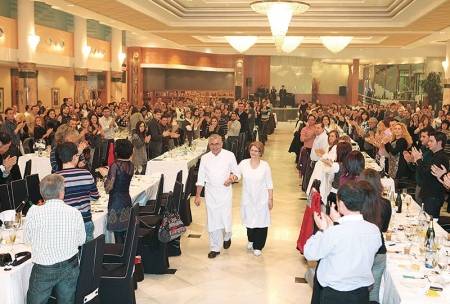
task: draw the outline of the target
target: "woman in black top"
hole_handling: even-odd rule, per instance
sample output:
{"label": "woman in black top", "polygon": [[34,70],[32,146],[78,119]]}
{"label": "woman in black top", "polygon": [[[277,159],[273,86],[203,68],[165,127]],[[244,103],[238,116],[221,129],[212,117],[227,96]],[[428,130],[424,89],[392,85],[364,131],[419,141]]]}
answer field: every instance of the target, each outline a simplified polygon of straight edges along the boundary
{"label": "woman in black top", "polygon": [[51,128],[47,130],[44,125],[44,123],[42,117],[38,116],[37,115],[35,119],[34,136],[34,140],[36,141],[41,139],[45,140],[47,146],[48,145],[50,144],[49,139],[50,136],[53,130]]}
{"label": "woman in black top", "polygon": [[405,125],[401,123],[396,123],[393,128],[393,137],[384,144],[385,149],[389,154],[389,176],[397,180],[407,178],[410,176],[410,171],[407,163],[403,156],[403,152],[407,150],[412,144],[412,139]]}
{"label": "woman in black top", "polygon": [[210,135],[214,134],[218,134],[219,130],[218,120],[216,117],[212,117],[209,124],[208,125],[206,131],[206,136],[204,137],[208,138]]}
{"label": "woman in black top", "polygon": [[382,244],[375,257],[372,272],[375,281],[369,296],[371,303],[379,303],[379,292],[382,276],[386,267],[386,250],[384,238],[382,233],[387,231],[389,226],[392,210],[390,201],[382,197],[383,188],[379,173],[372,169],[365,169],[360,175],[360,179],[368,182],[374,189],[377,195],[376,208],[371,208],[369,206],[362,212],[363,216],[366,220],[375,224],[379,227],[382,240]]}

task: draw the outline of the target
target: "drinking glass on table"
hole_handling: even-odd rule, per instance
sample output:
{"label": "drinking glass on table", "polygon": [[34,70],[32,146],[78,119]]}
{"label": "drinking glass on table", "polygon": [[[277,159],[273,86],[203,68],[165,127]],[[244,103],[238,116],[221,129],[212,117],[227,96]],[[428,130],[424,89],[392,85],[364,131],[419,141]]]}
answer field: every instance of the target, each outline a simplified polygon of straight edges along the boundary
{"label": "drinking glass on table", "polygon": [[17,228],[12,227],[5,230],[7,231],[6,233],[7,237],[6,239],[6,243],[10,245],[10,252],[12,257],[16,256],[15,255],[14,250],[14,244],[16,240],[17,232]]}

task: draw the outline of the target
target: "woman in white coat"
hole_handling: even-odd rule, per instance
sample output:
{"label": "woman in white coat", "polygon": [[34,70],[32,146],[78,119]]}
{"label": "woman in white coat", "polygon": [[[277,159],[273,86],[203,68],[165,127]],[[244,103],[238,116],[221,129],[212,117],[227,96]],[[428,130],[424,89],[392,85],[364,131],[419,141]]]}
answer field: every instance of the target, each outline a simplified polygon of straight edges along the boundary
{"label": "woman in white coat", "polygon": [[270,224],[270,211],[273,207],[273,186],[270,165],[265,161],[261,160],[264,150],[264,145],[258,141],[254,141],[249,146],[250,159],[246,159],[240,162],[239,166],[243,180],[241,207],[241,216],[243,224],[247,227],[248,244],[247,248],[253,251],[255,256],[261,255],[261,250],[264,248],[267,236],[268,227]]}

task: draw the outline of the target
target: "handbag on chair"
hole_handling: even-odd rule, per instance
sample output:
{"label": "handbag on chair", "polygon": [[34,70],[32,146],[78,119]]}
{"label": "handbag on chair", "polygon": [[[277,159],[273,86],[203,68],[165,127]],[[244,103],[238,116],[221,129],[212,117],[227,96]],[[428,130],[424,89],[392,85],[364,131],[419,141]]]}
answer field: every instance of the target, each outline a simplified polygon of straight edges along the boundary
{"label": "handbag on chair", "polygon": [[179,237],[186,232],[186,228],[176,208],[173,207],[173,201],[172,203],[173,198],[170,198],[165,210],[163,214],[163,218],[158,231],[158,237],[159,241],[163,243],[167,243]]}

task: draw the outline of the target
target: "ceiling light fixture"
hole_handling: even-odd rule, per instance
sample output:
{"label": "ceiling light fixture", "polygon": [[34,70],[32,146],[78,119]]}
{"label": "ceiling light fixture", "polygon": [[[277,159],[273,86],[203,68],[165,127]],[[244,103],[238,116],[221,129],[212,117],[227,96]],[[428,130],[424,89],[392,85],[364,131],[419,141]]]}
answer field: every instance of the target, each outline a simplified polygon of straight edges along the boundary
{"label": "ceiling light fixture", "polygon": [[303,36],[288,36],[284,38],[282,46],[281,45],[281,50],[285,53],[290,53],[299,47],[299,46],[302,42],[304,38]]}
{"label": "ceiling light fixture", "polygon": [[288,31],[289,25],[293,16],[306,12],[309,9],[310,5],[304,2],[298,1],[257,1],[250,4],[251,8],[257,13],[267,15],[270,25],[273,38],[274,37],[277,48],[282,46],[283,39],[286,35]]}
{"label": "ceiling light fixture", "polygon": [[90,53],[91,51],[91,47],[88,45],[84,45],[82,49],[83,54],[87,57]]}
{"label": "ceiling light fixture", "polygon": [[237,51],[240,53],[243,53],[253,46],[256,42],[257,40],[257,36],[225,36],[225,38],[230,45]]}
{"label": "ceiling light fixture", "polygon": [[321,36],[320,38],[323,45],[329,50],[334,53],[338,53],[347,47],[350,42],[352,41],[353,37],[349,36]]}

